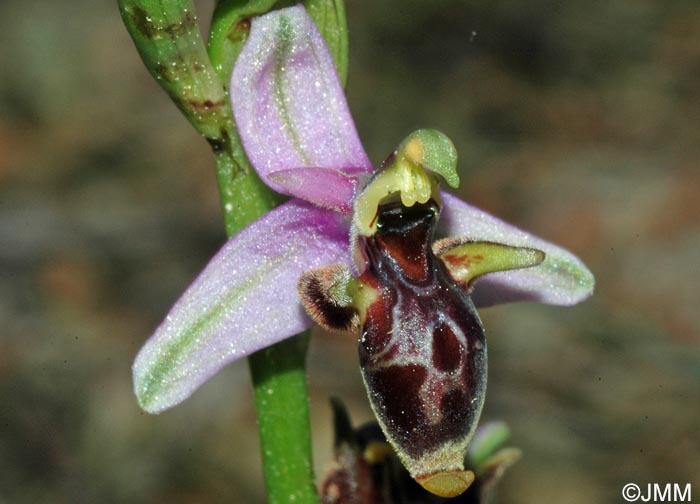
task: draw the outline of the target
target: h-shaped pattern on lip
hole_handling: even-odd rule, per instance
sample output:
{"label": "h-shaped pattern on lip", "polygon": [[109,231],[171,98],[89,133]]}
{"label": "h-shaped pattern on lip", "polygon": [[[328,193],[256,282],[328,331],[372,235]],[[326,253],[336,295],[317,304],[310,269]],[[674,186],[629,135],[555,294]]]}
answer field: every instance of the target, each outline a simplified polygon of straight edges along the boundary
{"label": "h-shaped pattern on lip", "polygon": [[[420,340],[422,350],[405,362],[402,380],[424,404],[411,413],[423,416],[424,428],[437,430],[424,438],[439,436],[441,422],[450,417],[449,398],[460,404],[483,400],[483,391],[467,392],[464,376],[448,374],[447,369],[485,369],[485,349],[478,346],[481,327],[470,300],[478,307],[514,301],[532,301],[560,305],[574,305],[592,294],[595,279],[574,254],[506,223],[439,189],[436,173],[454,188],[458,183],[455,148],[446,136],[434,130],[420,130],[407,138],[363,187],[373,170],[358,137],[329,52],[317,28],[301,6],[277,10],[252,21],[250,35],[236,63],[229,89],[236,123],[248,158],[262,180],[275,190],[293,197],[231,238],[184,293],[138,355],[134,364],[134,390],[143,409],[155,414],[180,403],[225,365],[309,328],[314,320],[326,327],[356,331],[365,328],[373,306],[404,327],[404,336],[391,341],[397,348]],[[407,257],[395,256],[386,263],[402,267],[396,280],[437,273],[438,295],[423,295],[404,286],[370,279],[381,271],[367,267],[373,246],[366,241],[389,236],[384,231],[402,226],[379,221],[378,207],[399,202],[396,219],[421,223],[420,211],[438,205],[423,217],[440,220],[438,242],[420,238],[421,248],[409,247]],[[426,488],[440,495],[454,494],[469,483],[469,475],[440,460],[443,453],[463,451],[461,439],[445,441],[438,448],[404,460]],[[400,368],[400,364],[366,370],[369,394],[382,386],[372,374],[381,369]],[[401,251],[401,245],[375,242],[375,251]],[[382,330],[385,337],[399,332],[391,322]],[[427,327],[414,333],[415,313]],[[456,360],[448,350],[435,352],[441,346],[460,349]],[[426,296],[433,312],[421,313]],[[441,396],[434,404],[427,404],[428,395]],[[382,298],[393,289],[394,302]],[[430,269],[419,259],[429,257]],[[410,395],[402,388],[396,395]],[[369,325],[383,323],[379,317]],[[404,319],[399,312],[413,314]]]}

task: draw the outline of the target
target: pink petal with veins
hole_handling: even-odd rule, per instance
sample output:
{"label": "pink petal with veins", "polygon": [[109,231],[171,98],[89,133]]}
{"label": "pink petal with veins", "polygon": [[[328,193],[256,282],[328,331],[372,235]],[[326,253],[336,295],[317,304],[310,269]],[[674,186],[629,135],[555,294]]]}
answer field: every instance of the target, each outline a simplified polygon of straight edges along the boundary
{"label": "pink petal with veins", "polygon": [[341,215],[314,206],[295,198],[273,210],[229,240],[188,288],[138,354],[133,369],[135,391],[141,405],[147,412],[156,413],[180,403],[219,370],[231,362],[300,332],[312,325],[301,304],[297,291],[297,283],[302,273],[312,268],[333,263],[347,263],[348,233],[347,225]]}
{"label": "pink petal with veins", "polygon": [[[328,167],[348,174],[369,173],[372,168],[358,136],[330,53],[318,29],[301,6],[276,11],[253,20],[250,35],[236,63],[232,76],[230,92],[235,118],[246,153],[261,178],[275,190],[286,193],[285,188],[269,176],[272,172],[305,167]],[[309,194],[311,200],[321,200],[329,188],[319,188],[319,195]]]}

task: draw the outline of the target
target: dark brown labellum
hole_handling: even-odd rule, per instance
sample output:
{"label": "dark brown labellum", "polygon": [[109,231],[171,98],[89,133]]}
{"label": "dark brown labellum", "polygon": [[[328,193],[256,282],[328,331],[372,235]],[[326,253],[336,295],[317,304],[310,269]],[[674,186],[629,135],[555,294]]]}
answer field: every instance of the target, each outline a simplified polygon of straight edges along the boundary
{"label": "dark brown labellum", "polygon": [[440,207],[432,200],[406,208],[400,201],[382,202],[378,208],[376,233],[360,238],[368,259],[368,267],[359,279],[379,292],[373,303],[368,306],[361,332],[359,352],[361,368],[372,406],[385,432],[412,475],[420,481],[441,475],[449,479],[463,469],[463,460],[469,440],[477,423],[483,402],[486,383],[486,344],[482,325],[469,295],[451,276],[443,262],[434,255],[431,245]]}

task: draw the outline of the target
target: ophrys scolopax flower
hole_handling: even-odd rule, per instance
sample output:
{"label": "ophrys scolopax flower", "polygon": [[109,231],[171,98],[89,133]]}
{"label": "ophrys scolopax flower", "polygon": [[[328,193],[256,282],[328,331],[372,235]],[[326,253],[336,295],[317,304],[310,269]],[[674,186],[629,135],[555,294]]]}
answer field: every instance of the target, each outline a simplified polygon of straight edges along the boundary
{"label": "ophrys scolopax flower", "polygon": [[464,453],[478,421],[486,384],[486,341],[475,307],[513,301],[533,301],[564,305],[577,303],[592,293],[593,278],[582,262],[569,252],[515,228],[440,190],[440,177],[454,187],[458,184],[455,147],[442,133],[423,129],[408,136],[374,174],[358,137],[330,55],[318,31],[301,6],[277,11],[253,21],[249,38],[234,68],[230,90],[235,117],[248,157],[262,179],[273,189],[293,197],[228,241],[181,298],[138,355],[134,367],[135,391],[143,408],[155,414],[180,402],[226,364],[306,329],[316,321],[328,328],[354,331],[358,334],[362,373],[374,411],[387,436],[411,474],[429,490],[442,495],[455,495],[467,488],[472,476],[463,466]]}

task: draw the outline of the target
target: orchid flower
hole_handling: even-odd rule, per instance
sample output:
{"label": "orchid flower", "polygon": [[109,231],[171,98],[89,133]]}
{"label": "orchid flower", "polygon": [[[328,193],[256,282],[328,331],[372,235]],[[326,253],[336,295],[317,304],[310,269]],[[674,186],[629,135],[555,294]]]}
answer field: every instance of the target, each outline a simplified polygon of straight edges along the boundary
{"label": "orchid flower", "polygon": [[375,173],[359,139],[327,46],[302,6],[272,12],[253,21],[249,38],[234,67],[230,89],[234,116],[248,157],[263,182],[291,199],[259,219],[228,241],[181,297],[138,355],[134,365],[135,392],[143,409],[154,414],[180,403],[225,365],[307,329],[316,322],[329,329],[357,332],[361,367],[371,404],[386,436],[413,477],[427,489],[441,496],[461,494],[475,476],[462,463],[481,411],[486,383],[486,338],[475,307],[522,300],[570,306],[591,295],[594,278],[580,260],[566,250],[520,230],[440,190],[441,178],[454,188],[458,185],[456,148],[441,132],[422,129],[408,136]]}

